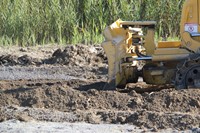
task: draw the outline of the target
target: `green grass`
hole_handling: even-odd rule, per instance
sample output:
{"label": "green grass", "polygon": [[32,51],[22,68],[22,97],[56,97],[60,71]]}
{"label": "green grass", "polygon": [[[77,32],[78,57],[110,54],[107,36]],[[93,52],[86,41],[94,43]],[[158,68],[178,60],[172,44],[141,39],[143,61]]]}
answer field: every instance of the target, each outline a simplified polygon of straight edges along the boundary
{"label": "green grass", "polygon": [[167,35],[172,38],[174,37],[178,37],[179,33],[179,25],[181,13],[181,9],[183,1],[181,0],[0,0],[0,45],[18,45],[22,46],[44,44],[54,43],[63,44],[69,44],[84,43],[88,44],[101,43],[103,40],[102,32],[105,27],[113,22],[119,18],[123,20],[153,20],[157,21],[157,25],[156,30],[158,36],[165,36]]}

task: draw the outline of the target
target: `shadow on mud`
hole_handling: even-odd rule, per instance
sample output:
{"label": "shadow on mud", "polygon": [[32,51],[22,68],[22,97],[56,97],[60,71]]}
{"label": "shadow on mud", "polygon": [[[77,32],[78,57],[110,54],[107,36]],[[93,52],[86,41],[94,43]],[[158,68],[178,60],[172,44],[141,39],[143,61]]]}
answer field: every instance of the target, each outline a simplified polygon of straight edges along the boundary
{"label": "shadow on mud", "polygon": [[138,93],[143,93],[147,92],[148,93],[160,91],[164,89],[169,89],[174,87],[171,85],[148,85],[144,83],[134,83],[130,84],[123,88],[115,88],[115,87],[111,82],[110,84],[106,82],[96,82],[94,83],[83,85],[78,86],[80,87],[74,88],[80,91],[86,91],[94,89],[100,91],[117,91],[123,93],[128,93],[132,91],[134,91]]}
{"label": "shadow on mud", "polygon": [[26,88],[20,87],[16,89],[5,90],[4,93],[7,94],[18,93],[28,91],[33,90],[33,88]]}
{"label": "shadow on mud", "polygon": [[80,91],[86,91],[94,89],[96,90],[103,91],[107,91],[111,90],[109,91],[113,90],[112,91],[116,89],[110,85],[106,82],[100,81],[102,82],[97,82],[85,85],[82,85],[77,88],[76,89]]}

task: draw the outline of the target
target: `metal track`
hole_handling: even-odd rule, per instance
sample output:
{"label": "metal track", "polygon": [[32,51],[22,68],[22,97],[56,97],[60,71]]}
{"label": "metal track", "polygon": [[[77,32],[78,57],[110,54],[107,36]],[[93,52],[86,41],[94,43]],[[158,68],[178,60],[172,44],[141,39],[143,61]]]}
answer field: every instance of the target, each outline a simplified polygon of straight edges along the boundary
{"label": "metal track", "polygon": [[178,64],[177,69],[175,80],[175,85],[176,89],[181,89],[196,88],[200,88],[200,54],[193,54],[189,56],[188,59]]}

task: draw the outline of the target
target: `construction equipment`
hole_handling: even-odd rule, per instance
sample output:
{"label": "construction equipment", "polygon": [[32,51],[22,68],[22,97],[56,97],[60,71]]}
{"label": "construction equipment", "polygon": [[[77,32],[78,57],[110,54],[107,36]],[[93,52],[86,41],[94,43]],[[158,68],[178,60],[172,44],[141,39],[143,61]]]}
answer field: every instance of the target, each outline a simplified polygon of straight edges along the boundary
{"label": "construction equipment", "polygon": [[[156,22],[154,21],[126,21],[118,20],[105,29],[104,34],[105,40],[102,44],[102,48],[103,47],[108,59],[109,73],[108,71],[109,79],[109,83],[114,83],[114,87],[120,88],[124,88],[127,83],[134,83],[138,82],[138,77],[143,77],[143,80],[148,84],[160,85],[169,84],[174,84],[177,89],[196,88],[200,88],[200,0],[186,0],[183,6],[180,27],[180,33],[181,41],[165,41],[156,43],[154,38]],[[142,31],[145,30],[145,33]]]}

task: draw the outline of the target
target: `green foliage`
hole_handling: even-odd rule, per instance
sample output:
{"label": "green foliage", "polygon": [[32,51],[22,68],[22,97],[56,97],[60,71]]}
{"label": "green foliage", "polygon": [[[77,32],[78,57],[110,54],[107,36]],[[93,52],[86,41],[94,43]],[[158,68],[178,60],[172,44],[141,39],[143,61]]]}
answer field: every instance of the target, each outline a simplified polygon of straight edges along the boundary
{"label": "green foliage", "polygon": [[0,43],[4,45],[10,45],[14,44],[21,45],[31,45],[51,43],[57,43],[61,44],[72,43],[85,43],[89,44],[102,42],[103,40],[102,32],[105,27],[113,22],[119,18],[123,20],[156,20],[158,23],[157,28],[157,32],[158,36],[164,36],[168,35],[172,37],[178,36],[179,32],[179,25],[182,5],[183,1],[181,0],[0,0]]}

